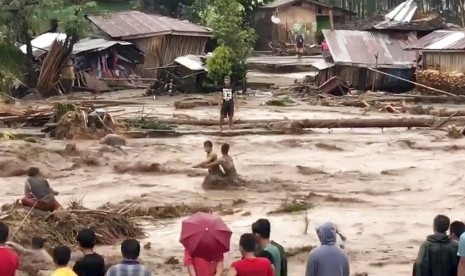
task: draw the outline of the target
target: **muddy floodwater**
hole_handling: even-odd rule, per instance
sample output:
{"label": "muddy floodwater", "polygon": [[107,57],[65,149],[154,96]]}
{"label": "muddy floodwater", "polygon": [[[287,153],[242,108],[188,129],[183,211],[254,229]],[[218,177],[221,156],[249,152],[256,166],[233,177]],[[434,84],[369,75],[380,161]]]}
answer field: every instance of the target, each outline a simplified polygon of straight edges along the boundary
{"label": "muddy floodwater", "polygon": [[[453,220],[463,220],[464,185],[465,141],[448,139],[444,132],[425,129],[357,129],[331,130],[321,129],[305,135],[213,137],[202,135],[192,135],[175,138],[140,139],[128,140],[128,146],[120,150],[104,147],[96,141],[71,141],[77,145],[77,153],[69,154],[63,151],[68,141],[41,140],[37,143],[18,141],[0,141],[0,182],[1,204],[10,203],[22,196],[25,177],[11,171],[33,165],[41,168],[60,195],[58,199],[63,203],[82,198],[85,207],[96,208],[106,203],[134,202],[150,205],[199,205],[211,207],[222,205],[224,210],[220,214],[233,231],[232,248],[226,259],[227,267],[238,255],[238,239],[241,234],[250,231],[251,224],[258,218],[268,217],[272,226],[272,238],[289,250],[319,244],[314,228],[325,221],[332,221],[338,225],[347,238],[345,245],[350,259],[352,272],[366,272],[370,275],[411,275],[411,268],[420,244],[432,230],[432,219],[439,213],[447,215]],[[141,242],[151,245],[142,251],[142,258],[151,268],[155,275],[182,275],[182,247],[179,241],[181,218],[142,221],[149,236]],[[238,171],[250,183],[246,188],[233,191],[205,191],[201,187],[205,170],[190,168],[205,157],[202,145],[206,139],[212,140],[218,153],[220,144],[228,142]],[[266,97],[256,97],[238,109],[237,114],[238,119],[303,118],[345,118],[362,116],[357,108],[349,109],[314,107],[305,104],[294,107],[265,107],[259,105]],[[182,114],[198,118],[216,118],[219,112],[218,107],[202,107],[190,110],[174,110],[171,98],[154,100],[147,99],[146,111],[164,117]],[[307,200],[315,205],[306,212],[267,214],[279,207],[285,200]],[[289,258],[289,276],[304,276],[307,251]],[[139,171],[138,166],[160,163],[159,170],[150,173]],[[119,255],[119,246],[98,248],[107,256]],[[365,114],[364,116],[399,116],[391,114]],[[124,112],[115,107],[115,113],[123,117]],[[181,263],[166,262],[172,256]],[[304,233],[308,215],[308,233]],[[243,199],[244,203],[236,204],[238,199]]]}

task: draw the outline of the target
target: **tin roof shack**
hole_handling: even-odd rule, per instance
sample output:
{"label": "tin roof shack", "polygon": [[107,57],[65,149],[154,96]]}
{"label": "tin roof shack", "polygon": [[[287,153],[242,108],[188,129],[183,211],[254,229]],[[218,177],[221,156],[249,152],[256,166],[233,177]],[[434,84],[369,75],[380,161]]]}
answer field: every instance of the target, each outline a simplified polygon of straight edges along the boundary
{"label": "tin roof shack", "polygon": [[438,30],[422,38],[404,49],[420,56],[420,64],[421,70],[417,70],[417,82],[431,87],[448,91],[457,94],[465,94],[465,31]]}
{"label": "tin roof shack", "polygon": [[255,27],[258,37],[256,47],[257,50],[270,50],[269,42],[273,41],[294,43],[295,39],[293,34],[297,31],[304,34],[305,42],[310,44],[321,41],[321,29],[329,29],[336,23],[344,23],[347,17],[355,15],[354,12],[317,1],[313,0],[276,0],[275,2],[265,5],[258,10],[255,15]]}
{"label": "tin roof shack", "polygon": [[203,89],[203,85],[207,78],[207,74],[208,70],[206,64],[207,56],[185,55],[187,56],[182,56],[175,59],[175,64],[180,66],[175,67],[172,73],[171,72],[169,78],[173,78],[174,82],[178,91],[185,92],[201,92]]}
{"label": "tin roof shack", "polygon": [[404,51],[403,48],[416,41],[416,37],[413,33],[403,34],[390,34],[374,33],[365,31],[327,30],[322,30],[328,46],[331,57],[313,66],[319,69],[319,75],[317,79],[317,84],[321,85],[329,79],[336,76],[345,81],[358,90],[372,90],[373,88],[377,90],[398,92],[407,91],[413,89],[412,85],[401,80],[371,71],[369,68],[373,68],[395,76],[409,80],[413,80],[416,61],[416,54]]}
{"label": "tin roof shack", "polygon": [[130,42],[109,40],[102,38],[87,38],[79,41],[75,44],[73,51],[76,75],[76,80],[75,85],[95,91],[101,91],[108,90],[109,86],[118,87],[136,87],[134,80],[138,78],[134,73],[136,66],[143,63],[144,59],[144,54]]}
{"label": "tin roof shack", "polygon": [[416,32],[417,36],[421,37],[430,33],[433,31],[441,29],[447,29],[448,27],[445,21],[436,13],[426,14],[422,13],[417,3],[413,0],[408,0],[401,3],[391,11],[385,15],[383,20],[372,23],[363,29],[367,30],[385,32]]}
{"label": "tin roof shack", "polygon": [[198,55],[204,53],[205,47],[208,40],[212,35],[212,31],[204,27],[185,21],[177,20],[177,19],[134,11],[129,11],[125,12],[120,12],[103,15],[88,15],[87,18],[93,25],[94,32],[119,40],[129,41],[135,45],[145,53],[145,63],[137,67],[137,72],[144,77],[152,77],[157,74],[157,68],[166,66],[174,61],[176,57],[191,54]]}

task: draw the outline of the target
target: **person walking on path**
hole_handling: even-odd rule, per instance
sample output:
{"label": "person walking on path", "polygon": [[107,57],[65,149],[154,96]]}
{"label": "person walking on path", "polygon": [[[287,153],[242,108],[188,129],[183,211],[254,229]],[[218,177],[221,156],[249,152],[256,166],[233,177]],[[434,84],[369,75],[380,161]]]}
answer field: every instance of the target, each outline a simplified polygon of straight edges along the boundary
{"label": "person walking on path", "polygon": [[152,275],[150,271],[138,261],[140,253],[140,244],[137,240],[133,239],[126,239],[121,245],[121,251],[123,259],[122,263],[115,265],[111,266],[105,275],[108,276],[150,276]]}
{"label": "person walking on path", "polygon": [[51,275],[52,276],[77,276],[77,275],[71,268],[67,267],[71,257],[71,249],[66,246],[58,246],[53,249],[52,255],[53,259],[53,260],[57,268]]}
{"label": "person walking on path", "polygon": [[9,229],[8,225],[0,221],[0,276],[16,276],[19,270],[19,259],[16,253],[6,245],[8,239],[9,233]]}
{"label": "person walking on path", "polygon": [[342,251],[336,243],[337,237],[336,229],[333,223],[327,222],[317,228],[317,234],[322,246],[314,249],[310,252],[308,259],[306,271],[306,276],[350,276],[349,261],[347,255]]}
{"label": "person walking on path", "polygon": [[233,262],[227,276],[275,276],[271,263],[268,259],[254,256],[254,252],[256,244],[254,239],[254,235],[249,233],[250,234],[243,234],[241,237],[239,242],[242,259],[238,261]]}
{"label": "person walking on path", "polygon": [[415,276],[453,276],[457,275],[457,258],[458,246],[457,242],[451,239],[447,234],[450,224],[450,220],[447,216],[439,215],[435,217],[433,225],[434,230],[434,234],[427,236],[426,241],[421,246],[415,264],[414,270]]}

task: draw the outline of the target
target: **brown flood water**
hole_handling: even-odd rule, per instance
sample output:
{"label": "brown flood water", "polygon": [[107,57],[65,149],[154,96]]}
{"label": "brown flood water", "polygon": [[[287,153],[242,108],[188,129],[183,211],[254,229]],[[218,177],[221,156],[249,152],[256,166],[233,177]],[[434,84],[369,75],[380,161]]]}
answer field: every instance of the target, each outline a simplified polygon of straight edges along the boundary
{"label": "brown flood water", "polygon": [[[367,272],[371,275],[410,275],[412,263],[422,240],[432,231],[432,220],[439,212],[448,215],[453,220],[463,220],[459,207],[465,197],[463,190],[463,169],[465,141],[448,139],[442,131],[391,129],[365,129],[361,130],[317,130],[313,134],[297,136],[243,136],[228,138],[198,136],[194,135],[177,138],[130,140],[123,151],[105,149],[96,141],[75,141],[80,156],[72,156],[60,153],[66,142],[45,140],[35,144],[18,141],[0,141],[0,171],[11,170],[11,165],[25,167],[32,165],[38,166],[45,172],[54,188],[60,192],[59,200],[65,203],[83,197],[84,206],[95,208],[109,202],[115,203],[131,200],[153,205],[178,204],[230,205],[233,200],[244,199],[247,203],[233,208],[236,213],[222,216],[233,231],[232,250],[226,257],[227,267],[238,255],[238,239],[241,234],[250,231],[251,223],[261,217],[268,217],[272,224],[272,238],[288,249],[319,244],[314,228],[327,220],[336,223],[347,237],[346,248],[350,258],[352,272]],[[202,142],[210,138],[217,148],[224,142],[229,143],[238,172],[250,182],[250,188],[234,191],[204,191],[201,187],[203,170],[194,170],[190,167],[204,158]],[[180,275],[183,266],[163,264],[171,256],[182,262],[182,248],[178,240],[182,218],[174,219],[143,222],[149,235],[142,243],[151,242],[151,249],[143,251],[142,259],[149,264],[155,275]],[[237,112],[237,117],[243,119],[276,118],[318,118],[359,117],[359,109],[340,109],[304,106],[290,108],[262,107],[257,105],[265,99],[257,97]],[[304,235],[305,213],[266,215],[270,211],[276,209],[286,199],[305,197],[314,192],[310,199],[316,206],[308,211],[309,233]],[[21,196],[25,177],[0,177],[0,204],[10,203]],[[174,113],[181,113],[200,118],[216,117],[218,111],[216,107],[174,112],[170,100],[152,102],[154,112],[170,117]],[[155,174],[115,172],[113,166],[124,162],[162,163],[163,171]],[[289,259],[290,276],[304,275],[307,252]],[[119,246],[99,248],[106,255],[119,255]],[[375,116],[394,116],[388,113]],[[249,216],[243,216],[244,212],[250,212]]]}

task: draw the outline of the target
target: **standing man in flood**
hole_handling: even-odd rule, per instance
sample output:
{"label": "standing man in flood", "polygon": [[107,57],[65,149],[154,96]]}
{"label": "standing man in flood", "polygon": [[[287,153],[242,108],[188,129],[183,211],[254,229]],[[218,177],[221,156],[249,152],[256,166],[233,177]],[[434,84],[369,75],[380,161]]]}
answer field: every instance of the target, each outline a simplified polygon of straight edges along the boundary
{"label": "standing man in flood", "polygon": [[224,85],[222,91],[222,102],[220,112],[220,131],[222,131],[222,127],[224,122],[224,120],[227,116],[229,120],[229,126],[231,130],[233,126],[233,124],[234,108],[236,100],[235,93],[231,84],[231,80],[229,76],[225,76],[224,79]]}

